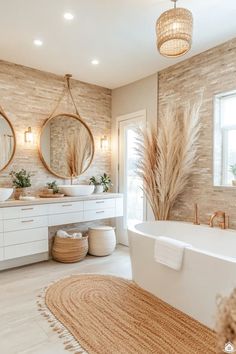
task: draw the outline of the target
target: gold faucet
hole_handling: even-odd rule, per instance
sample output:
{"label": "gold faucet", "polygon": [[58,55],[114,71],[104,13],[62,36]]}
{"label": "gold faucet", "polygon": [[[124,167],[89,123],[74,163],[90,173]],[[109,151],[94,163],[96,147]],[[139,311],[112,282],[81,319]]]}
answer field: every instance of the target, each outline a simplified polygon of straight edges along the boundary
{"label": "gold faucet", "polygon": [[199,218],[198,208],[198,204],[196,202],[194,205],[194,220],[193,224],[196,225],[200,225]]}
{"label": "gold faucet", "polygon": [[226,217],[226,213],[222,211],[218,211],[214,213],[213,213],[210,219],[209,224],[210,227],[213,227],[214,225],[213,223],[215,218],[217,217],[217,218],[221,217],[222,219],[221,223],[220,221],[219,223],[219,227],[221,227],[223,229],[227,229],[228,227],[228,217]]}

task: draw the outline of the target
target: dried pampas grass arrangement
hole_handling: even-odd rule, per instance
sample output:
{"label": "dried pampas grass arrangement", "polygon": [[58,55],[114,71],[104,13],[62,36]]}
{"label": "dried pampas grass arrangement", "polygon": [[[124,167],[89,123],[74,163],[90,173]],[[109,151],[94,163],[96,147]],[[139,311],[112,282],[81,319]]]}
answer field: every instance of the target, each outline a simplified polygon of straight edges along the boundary
{"label": "dried pampas grass arrangement", "polygon": [[91,142],[89,135],[85,133],[86,132],[82,129],[81,129],[77,131],[67,140],[67,164],[70,176],[72,177],[79,176],[87,167],[90,161],[92,153],[92,149]]}
{"label": "dried pampas grass arrangement", "polygon": [[219,304],[219,308],[216,328],[217,334],[217,353],[222,353],[225,346],[228,342],[232,343],[232,344],[236,350],[236,290],[235,288],[231,295],[227,298],[222,298]]}
{"label": "dried pampas grass arrangement", "polygon": [[170,104],[164,115],[159,118],[157,128],[148,129],[144,131],[141,131],[137,142],[137,152],[139,159],[137,170],[138,175],[144,180],[143,190],[152,209],[155,219],[160,220],[164,220],[168,219],[170,211],[179,195],[183,192],[194,169],[194,165],[197,157],[198,139],[200,126],[199,121],[199,112],[201,104],[201,100],[191,106],[190,103],[177,108]]}

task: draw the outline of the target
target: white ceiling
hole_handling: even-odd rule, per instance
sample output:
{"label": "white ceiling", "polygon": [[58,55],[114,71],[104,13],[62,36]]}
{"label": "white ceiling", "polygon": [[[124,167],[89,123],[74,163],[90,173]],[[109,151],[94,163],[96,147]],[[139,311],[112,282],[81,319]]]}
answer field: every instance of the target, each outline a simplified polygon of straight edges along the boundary
{"label": "white ceiling", "polygon": [[[118,87],[142,78],[173,64],[178,60],[161,58],[156,49],[155,38],[155,21],[162,12],[173,6],[169,0],[7,0],[0,0],[0,50],[2,59],[62,75],[69,72],[77,79],[110,88]],[[194,27],[193,46],[191,51],[178,62],[236,36],[236,0],[178,0],[178,6],[190,8],[194,17]],[[74,20],[68,24],[64,19],[62,14],[67,11],[72,12],[75,16]],[[36,38],[41,38],[44,42],[43,47],[35,47],[32,42]],[[92,66],[90,62],[95,58],[99,59],[101,63],[97,66]]]}

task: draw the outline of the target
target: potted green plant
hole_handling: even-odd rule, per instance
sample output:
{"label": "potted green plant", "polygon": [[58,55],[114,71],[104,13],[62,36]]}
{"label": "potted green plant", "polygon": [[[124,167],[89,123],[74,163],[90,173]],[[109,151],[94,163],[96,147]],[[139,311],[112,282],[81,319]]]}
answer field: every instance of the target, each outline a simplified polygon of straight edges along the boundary
{"label": "potted green plant", "polygon": [[94,193],[100,193],[107,192],[112,185],[112,183],[110,178],[105,172],[104,174],[100,176],[97,178],[94,176],[93,175],[90,179],[90,184],[93,184],[95,186],[95,190]]}
{"label": "potted green plant", "polygon": [[15,172],[17,171],[12,171],[11,170],[10,175],[12,178],[12,182],[13,186],[15,189],[15,199],[20,199],[20,197],[25,195],[26,193],[27,188],[31,187],[31,178],[33,175],[29,172],[28,172],[24,169],[19,170],[21,171]]}
{"label": "potted green plant", "polygon": [[98,193],[103,193],[103,186],[102,186],[100,181],[94,176],[93,175],[90,179],[90,184],[93,184],[95,187],[94,193],[100,194]]}
{"label": "potted green plant", "polygon": [[234,165],[230,165],[230,171],[233,175],[234,176],[234,180],[232,180],[232,185],[235,186],[236,186],[236,164],[232,164]]}
{"label": "potted green plant", "polygon": [[108,192],[109,188],[112,186],[112,182],[110,176],[108,176],[105,172],[104,174],[100,176],[100,182],[103,187],[104,192]]}
{"label": "potted green plant", "polygon": [[56,181],[51,181],[53,182],[49,182],[46,184],[48,191],[48,193],[52,194],[56,194],[59,193],[59,188]]}

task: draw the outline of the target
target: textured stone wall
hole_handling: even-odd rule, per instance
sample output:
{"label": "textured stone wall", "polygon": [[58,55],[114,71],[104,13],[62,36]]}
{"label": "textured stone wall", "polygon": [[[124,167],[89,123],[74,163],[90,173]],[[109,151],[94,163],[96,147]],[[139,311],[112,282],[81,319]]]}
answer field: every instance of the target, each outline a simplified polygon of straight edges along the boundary
{"label": "textured stone wall", "polygon": [[[12,169],[17,170],[23,168],[34,173],[32,180],[33,184],[33,190],[37,190],[44,186],[46,182],[57,179],[46,170],[39,157],[37,145],[40,132],[42,125],[55,108],[63,90],[64,82],[62,77],[52,74],[10,63],[4,61],[0,61],[0,104],[6,113],[14,128],[17,140],[16,154],[12,162],[7,169],[0,173],[0,186],[7,186],[11,184],[9,173]],[[100,174],[104,172],[110,173],[111,158],[110,151],[104,152],[100,150],[100,139],[102,135],[106,135],[110,138],[111,120],[111,91],[108,89],[85,83],[73,79],[71,83],[73,95],[82,118],[90,128],[94,137],[95,143],[95,154],[93,162],[90,168],[79,179],[79,181],[86,181],[90,176]],[[56,112],[60,112],[75,113],[70,100],[66,97],[61,104]],[[33,144],[28,144],[24,142],[24,132],[30,125],[35,136],[35,140]]]}
{"label": "textured stone wall", "polygon": [[230,227],[236,228],[236,188],[228,187],[213,187],[213,137],[213,98],[215,94],[236,89],[236,38],[224,44],[193,57],[176,65],[164,70],[159,73],[159,114],[163,113],[165,107],[170,101],[178,103],[191,100],[195,100],[199,96],[199,92],[204,89],[202,106],[200,114],[201,118],[201,130],[199,144],[199,158],[196,166],[197,170],[191,178],[189,185],[186,190],[177,202],[171,216],[174,219],[188,221],[192,221],[193,215],[193,203],[198,202],[200,209],[200,218],[202,223],[207,223],[209,219],[209,214],[215,211],[220,210],[226,211],[229,215],[230,219]]}

